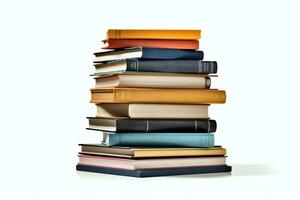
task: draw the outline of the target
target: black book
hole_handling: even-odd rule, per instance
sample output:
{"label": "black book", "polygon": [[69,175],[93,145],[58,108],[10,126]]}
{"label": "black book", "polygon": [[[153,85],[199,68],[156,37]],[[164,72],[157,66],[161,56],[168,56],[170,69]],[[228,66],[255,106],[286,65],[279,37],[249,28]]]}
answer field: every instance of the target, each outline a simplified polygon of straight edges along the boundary
{"label": "black book", "polygon": [[190,60],[146,60],[132,59],[128,59],[126,60],[127,64],[127,71],[138,71],[159,72],[165,72],[186,73],[207,74],[217,73],[217,62],[215,61]]}
{"label": "black book", "polygon": [[98,75],[112,73],[122,73],[126,72],[129,73],[136,72],[134,73],[141,72],[150,72],[173,73],[178,73],[201,74],[213,74],[217,73],[217,69],[218,69],[216,61],[189,60],[153,60],[131,59],[125,59],[127,60],[110,61],[112,62],[94,64],[95,68],[95,75]]}
{"label": "black book", "polygon": [[76,168],[77,171],[82,171],[109,174],[126,176],[135,177],[150,177],[161,176],[182,175],[195,174],[214,173],[218,173],[231,172],[232,169],[231,166],[225,165],[212,166],[196,167],[173,168],[162,169],[132,170],[128,170],[112,168],[99,167],[95,166],[83,165],[77,165]]}
{"label": "black book", "polygon": [[110,119],[94,117],[88,117],[89,121],[89,127],[86,129],[95,130],[113,132],[119,132],[123,133],[130,132],[130,133],[137,132],[168,132],[175,133],[173,132],[187,133],[196,132],[203,133],[216,132],[217,124],[215,120],[205,119],[186,120],[178,119],[170,120],[172,119],[114,119]]}

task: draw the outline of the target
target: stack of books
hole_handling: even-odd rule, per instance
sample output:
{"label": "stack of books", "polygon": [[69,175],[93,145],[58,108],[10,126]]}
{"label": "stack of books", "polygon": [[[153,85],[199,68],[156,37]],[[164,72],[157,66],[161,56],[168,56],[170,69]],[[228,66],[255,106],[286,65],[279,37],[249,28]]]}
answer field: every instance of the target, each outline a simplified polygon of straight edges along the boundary
{"label": "stack of books", "polygon": [[226,96],[225,90],[210,89],[212,76],[216,76],[217,70],[217,61],[203,61],[203,51],[199,51],[199,41],[201,34],[201,30],[140,30],[124,29],[120,30],[110,29],[107,33],[107,37],[103,42],[103,50],[94,54],[95,58],[94,64],[95,68],[94,78],[96,83],[91,92],[91,102],[97,105],[96,117],[88,117],[89,125],[87,129],[98,131],[103,134],[103,141],[96,144],[80,144],[81,148],[77,170],[82,171],[139,177],[207,173],[231,172],[231,167],[226,164],[226,148],[214,145],[214,133],[218,127],[216,121],[210,118],[208,111],[210,104],[225,104]]}

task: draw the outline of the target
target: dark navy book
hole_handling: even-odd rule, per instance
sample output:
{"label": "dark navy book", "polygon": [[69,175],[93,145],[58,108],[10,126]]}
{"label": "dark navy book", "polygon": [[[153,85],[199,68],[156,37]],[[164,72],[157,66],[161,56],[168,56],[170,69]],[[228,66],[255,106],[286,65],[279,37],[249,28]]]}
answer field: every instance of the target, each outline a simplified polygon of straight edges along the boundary
{"label": "dark navy book", "polygon": [[98,173],[109,174],[125,176],[138,177],[150,177],[161,176],[182,175],[195,174],[218,173],[231,172],[232,169],[231,166],[226,165],[210,166],[193,167],[173,168],[158,169],[136,170],[129,170],[112,168],[100,167],[96,166],[80,165],[79,164],[76,166],[76,170],[79,171],[93,172]]}
{"label": "dark navy book", "polygon": [[95,57],[95,63],[102,62],[100,63],[115,60],[119,60],[133,58],[138,58],[142,60],[154,59],[159,60],[170,60],[174,59],[187,60],[203,60],[204,55],[203,51],[189,50],[173,49],[157,48],[135,47],[133,48],[127,48],[114,50],[110,51],[106,51],[94,53]]}
{"label": "dark navy book", "polygon": [[201,60],[204,58],[204,54],[203,51],[187,50],[172,49],[154,48],[141,48],[141,49],[143,53],[141,58],[150,59],[171,59],[190,60]]}

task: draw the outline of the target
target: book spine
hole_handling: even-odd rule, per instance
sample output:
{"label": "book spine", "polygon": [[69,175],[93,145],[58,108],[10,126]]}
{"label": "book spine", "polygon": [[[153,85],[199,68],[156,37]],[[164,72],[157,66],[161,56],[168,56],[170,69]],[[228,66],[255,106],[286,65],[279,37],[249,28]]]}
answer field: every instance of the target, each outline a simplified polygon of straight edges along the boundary
{"label": "book spine", "polygon": [[203,60],[204,55],[203,51],[194,51],[186,50],[172,49],[154,48],[150,48],[142,47],[142,59],[156,59],[169,60],[173,59],[184,60]]}
{"label": "book spine", "polygon": [[122,146],[163,146],[186,147],[214,147],[214,135],[210,133],[205,133],[201,134],[195,133],[154,133],[150,134],[146,133],[129,133],[125,134],[119,133],[121,134],[108,134],[105,138],[104,143],[109,146],[117,145]]}
{"label": "book spine", "polygon": [[206,173],[204,174],[211,173],[219,173],[230,172],[232,171],[232,167],[227,165],[216,165],[215,166],[211,166],[191,167],[185,167],[172,169],[172,168],[167,169],[151,170],[139,170],[140,174],[137,175],[140,177],[146,177],[165,176],[175,175],[194,174],[199,174]]}
{"label": "book spine", "polygon": [[158,103],[195,104],[220,104],[225,103],[226,99],[226,93],[224,90],[202,89],[154,89],[156,88],[150,89],[136,89],[118,88],[114,88],[113,92],[100,92],[95,89],[91,89],[91,98],[90,102],[95,104],[104,103]]}
{"label": "book spine", "polygon": [[165,39],[186,40],[196,40],[200,39],[201,35],[201,30],[142,30],[126,29],[128,30],[122,29],[109,29],[107,32],[107,39]]}
{"label": "book spine", "polygon": [[129,132],[144,132],[148,133],[159,132],[164,132],[173,133],[171,132],[186,133],[191,132],[204,133],[215,132],[217,127],[217,124],[215,120],[148,120],[140,119],[142,120],[124,119],[118,119],[117,122],[116,128],[116,132],[128,133]]}
{"label": "book spine", "polygon": [[131,59],[127,59],[126,61],[127,67],[127,71],[131,71],[152,72],[159,72],[180,73],[184,73],[205,74],[210,74],[217,73],[217,63],[216,61],[212,61],[190,60],[147,60]]}
{"label": "book spine", "polygon": [[110,174],[134,177],[153,177],[160,176],[181,175],[193,174],[212,173],[218,173],[231,172],[233,167],[226,165],[207,166],[195,167],[170,168],[160,169],[159,170],[155,169],[139,170],[129,170],[114,168],[101,167],[89,165],[76,164],[76,170],[78,171],[82,171],[98,173]]}
{"label": "book spine", "polygon": [[137,40],[139,39],[110,39],[103,41],[103,43],[104,47],[101,48],[105,49],[124,48],[141,46],[142,47],[156,48],[179,49],[185,49],[194,50],[199,49],[199,42],[196,40],[168,40],[150,39],[152,40],[143,39]]}

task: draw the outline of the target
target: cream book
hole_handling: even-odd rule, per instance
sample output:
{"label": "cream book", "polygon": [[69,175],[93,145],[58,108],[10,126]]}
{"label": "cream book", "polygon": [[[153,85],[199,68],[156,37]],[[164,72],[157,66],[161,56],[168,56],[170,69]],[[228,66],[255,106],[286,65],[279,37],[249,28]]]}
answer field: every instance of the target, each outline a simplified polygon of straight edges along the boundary
{"label": "cream book", "polygon": [[205,119],[209,118],[208,109],[209,105],[196,105],[174,104],[96,104],[97,110],[96,116],[103,118],[115,118],[120,117],[138,119],[138,118],[153,119]]}
{"label": "cream book", "polygon": [[111,87],[120,87],[124,88],[128,87],[149,88],[189,88],[208,89],[211,84],[211,78],[203,75],[194,75],[160,74],[117,74],[113,75],[107,75],[94,78],[96,83],[94,88]]}

